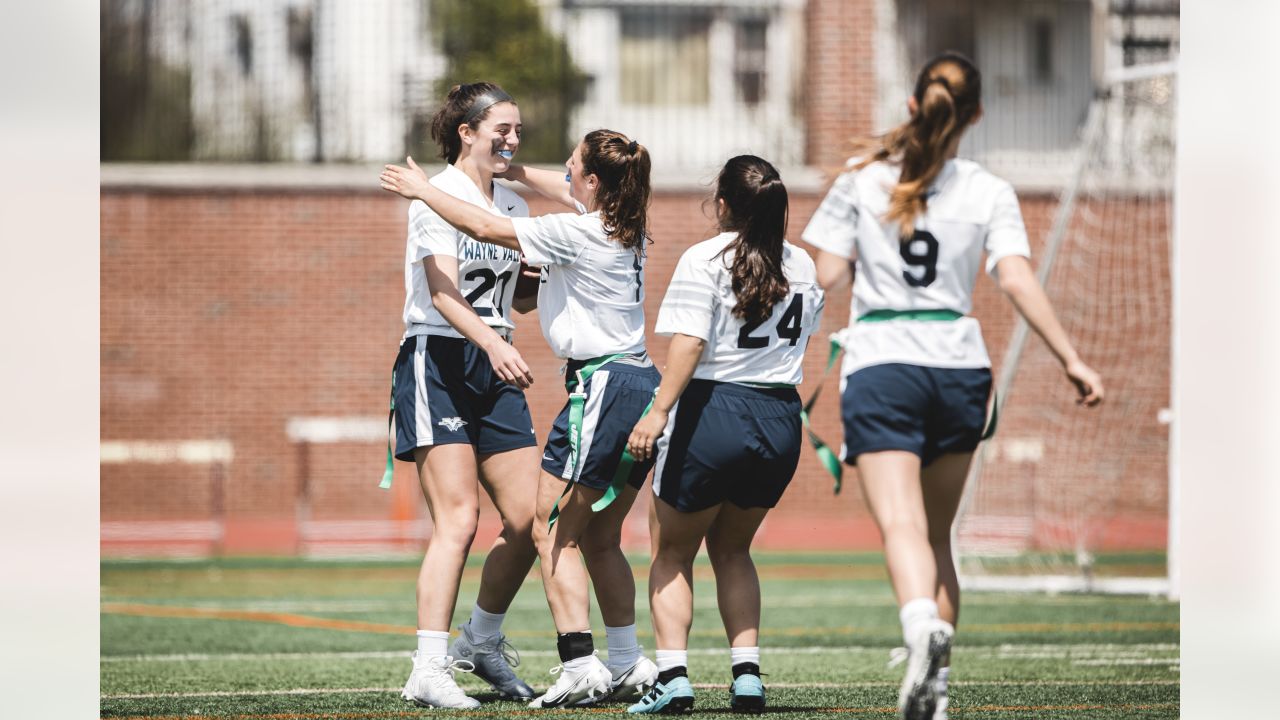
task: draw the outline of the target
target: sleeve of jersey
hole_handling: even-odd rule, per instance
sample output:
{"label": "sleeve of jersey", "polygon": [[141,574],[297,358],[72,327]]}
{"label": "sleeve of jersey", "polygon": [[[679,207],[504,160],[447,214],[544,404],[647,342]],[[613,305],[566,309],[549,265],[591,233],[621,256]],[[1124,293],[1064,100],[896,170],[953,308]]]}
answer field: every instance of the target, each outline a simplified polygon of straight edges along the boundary
{"label": "sleeve of jersey", "polygon": [[993,276],[1000,260],[1010,256],[1020,256],[1030,258],[1030,249],[1027,235],[1016,194],[1010,185],[1004,183],[996,194],[991,221],[988,225],[985,243],[985,248],[987,255],[986,272]]}
{"label": "sleeve of jersey", "polygon": [[843,173],[836,181],[815,212],[800,238],[811,246],[844,258],[853,258],[859,212],[853,173]]}
{"label": "sleeve of jersey", "polygon": [[440,255],[457,258],[458,254],[458,235],[456,230],[420,201],[414,201],[409,207],[409,241],[411,249],[411,261],[416,263],[429,256]]}
{"label": "sleeve of jersey", "polygon": [[677,333],[699,338],[705,341],[711,341],[713,314],[719,299],[712,278],[706,269],[710,264],[706,260],[693,258],[692,253],[686,252],[679,262],[668,287],[657,317],[655,332],[660,335],[669,336]]}
{"label": "sleeve of jersey", "polygon": [[531,265],[567,265],[573,263],[581,253],[584,245],[581,235],[570,221],[577,216],[564,213],[534,217],[515,217],[511,218],[521,250],[525,257],[525,262]]}

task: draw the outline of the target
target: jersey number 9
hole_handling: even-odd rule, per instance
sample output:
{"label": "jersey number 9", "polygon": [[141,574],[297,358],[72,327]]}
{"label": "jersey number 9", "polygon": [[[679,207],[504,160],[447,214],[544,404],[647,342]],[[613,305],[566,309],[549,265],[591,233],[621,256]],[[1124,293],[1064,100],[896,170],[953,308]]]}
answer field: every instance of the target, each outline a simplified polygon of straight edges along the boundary
{"label": "jersey number 9", "polygon": [[906,264],[910,266],[923,267],[923,272],[918,275],[909,269],[903,271],[903,278],[911,287],[927,287],[937,279],[937,264],[939,252],[939,244],[936,238],[927,231],[916,229],[909,241],[900,243],[900,254]]}

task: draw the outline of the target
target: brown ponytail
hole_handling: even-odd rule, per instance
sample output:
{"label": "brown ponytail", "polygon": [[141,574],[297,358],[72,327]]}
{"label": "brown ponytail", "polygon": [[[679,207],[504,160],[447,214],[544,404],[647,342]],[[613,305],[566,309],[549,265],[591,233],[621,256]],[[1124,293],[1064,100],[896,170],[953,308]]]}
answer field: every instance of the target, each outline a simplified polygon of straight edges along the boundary
{"label": "brown ponytail", "polygon": [[719,224],[722,231],[738,233],[738,237],[727,246],[722,253],[734,252],[731,269],[732,289],[737,299],[733,314],[750,322],[760,322],[769,317],[775,305],[786,298],[790,286],[783,270],[783,245],[788,217],[788,195],[777,171],[770,163],[756,156],[742,155],[730,159],[718,175],[715,199],[723,201],[723,205],[717,203]]}
{"label": "brown ponytail", "polygon": [[454,85],[449,91],[444,103],[432,118],[430,125],[430,135],[440,148],[439,157],[451,164],[455,162],[461,153],[462,141],[457,129],[464,123],[475,130],[487,116],[492,106],[504,102],[517,103],[497,84],[486,82]]}
{"label": "brown ponytail", "polygon": [[899,181],[892,191],[886,220],[898,222],[900,238],[905,242],[913,235],[916,218],[926,211],[925,194],[940,172],[948,156],[976,115],[980,107],[981,79],[979,71],[969,59],[957,53],[948,52],[931,59],[918,74],[913,95],[917,108],[910,120],[881,136],[856,140],[854,153],[863,158],[857,167],[861,168],[876,161],[897,160],[902,165]]}
{"label": "brown ponytail", "polygon": [[647,237],[647,211],[650,194],[650,157],[645,147],[617,132],[606,130],[596,130],[587,134],[582,143],[581,159],[583,175],[595,174],[599,181],[596,191],[596,207],[600,210],[606,232],[625,248],[639,250]]}

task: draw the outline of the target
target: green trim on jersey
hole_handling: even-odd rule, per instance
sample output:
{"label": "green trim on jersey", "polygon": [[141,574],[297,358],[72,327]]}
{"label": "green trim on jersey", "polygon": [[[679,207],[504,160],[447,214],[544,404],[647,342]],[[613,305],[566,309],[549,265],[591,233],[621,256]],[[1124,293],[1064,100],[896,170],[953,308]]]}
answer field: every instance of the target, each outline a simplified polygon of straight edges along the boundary
{"label": "green trim on jersey", "polygon": [[961,313],[946,309],[922,310],[894,310],[882,309],[867,312],[858,318],[857,322],[881,322],[895,320],[926,321],[955,321],[965,316]]}

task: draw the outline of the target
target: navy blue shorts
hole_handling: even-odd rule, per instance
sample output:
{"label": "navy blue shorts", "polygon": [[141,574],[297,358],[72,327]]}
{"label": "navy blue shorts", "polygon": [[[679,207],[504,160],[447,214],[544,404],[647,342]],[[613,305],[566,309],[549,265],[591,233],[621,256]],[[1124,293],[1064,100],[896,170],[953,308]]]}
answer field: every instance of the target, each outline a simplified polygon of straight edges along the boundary
{"label": "navy blue shorts", "polygon": [[486,353],[466,339],[418,334],[403,340],[395,363],[393,392],[396,439],[395,455],[399,460],[414,461],[414,448],[450,444],[470,444],[482,455],[537,445],[529,409],[522,389],[501,380],[494,372]]}
{"label": "navy blue shorts", "polygon": [[654,493],[680,512],[697,512],[728,501],[741,508],[771,508],[776,506],[790,482],[798,464],[802,445],[801,402],[796,389],[764,389],[729,383],[695,379],[690,382],[669,417],[666,430],[656,444],[657,463],[653,484]]}
{"label": "navy blue shorts", "polygon": [[919,456],[924,467],[944,454],[972,452],[980,441],[986,420],[992,377],[989,369],[950,369],[892,363],[870,366],[856,371],[845,379],[841,402],[845,435],[844,461],[853,466],[859,454],[887,450],[909,451]]}
{"label": "navy blue shorts", "polygon": [[[570,467],[569,408],[568,402],[553,424],[544,449],[542,468],[552,475],[602,491],[611,484],[631,432],[649,404],[660,381],[660,374],[654,366],[643,367],[615,361],[602,366],[587,381],[579,460],[576,467]],[[653,465],[652,459],[643,463],[636,463],[628,480],[629,485],[638,489]],[[566,378],[574,377],[583,362],[571,361],[567,366]]]}

